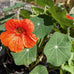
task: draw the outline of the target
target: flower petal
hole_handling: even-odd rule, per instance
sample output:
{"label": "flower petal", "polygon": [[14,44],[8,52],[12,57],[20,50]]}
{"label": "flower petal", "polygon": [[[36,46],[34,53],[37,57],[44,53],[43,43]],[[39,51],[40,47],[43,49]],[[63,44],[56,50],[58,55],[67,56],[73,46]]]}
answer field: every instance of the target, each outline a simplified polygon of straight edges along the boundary
{"label": "flower petal", "polygon": [[1,42],[6,46],[8,46],[11,51],[16,52],[22,51],[22,50],[24,47],[23,42],[20,36],[16,35],[16,33],[11,31],[8,31],[1,33],[0,39],[1,37]]}
{"label": "flower petal", "polygon": [[27,19],[24,19],[20,21],[23,28],[24,30],[25,28],[26,32],[30,33],[34,31],[34,25],[31,20]]}
{"label": "flower petal", "polygon": [[16,19],[12,19],[8,20],[5,24],[5,26],[6,30],[11,31],[15,30],[15,28],[16,30],[18,26],[19,28],[20,22],[20,21]]}
{"label": "flower petal", "polygon": [[15,52],[19,52],[23,50],[24,48],[23,42],[21,38],[22,37],[16,36],[14,38],[13,37],[9,43],[9,46],[7,47],[9,47],[11,51]]}
{"label": "flower petal", "polygon": [[73,17],[72,17],[68,15],[66,15],[67,19],[69,19],[73,20]]}
{"label": "flower petal", "polygon": [[[6,32],[1,33],[0,38],[2,43],[4,44],[5,46],[8,46],[9,42],[14,37],[14,35],[12,36],[12,33],[10,31],[6,31]],[[11,37],[10,36],[11,36]],[[10,37],[10,38],[9,38]]]}
{"label": "flower petal", "polygon": [[36,44],[37,40],[37,36],[36,38],[35,34],[30,34],[28,35],[23,35],[22,37],[24,46],[28,48],[31,48]]}

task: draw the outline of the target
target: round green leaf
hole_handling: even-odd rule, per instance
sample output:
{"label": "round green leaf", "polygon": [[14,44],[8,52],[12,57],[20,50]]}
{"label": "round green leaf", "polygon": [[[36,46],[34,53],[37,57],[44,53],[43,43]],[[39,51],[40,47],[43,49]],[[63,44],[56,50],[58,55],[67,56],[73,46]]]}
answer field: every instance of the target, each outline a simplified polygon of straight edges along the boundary
{"label": "round green leaf", "polygon": [[32,74],[48,74],[48,72],[46,68],[47,67],[45,67],[41,65],[40,65],[36,67],[29,73]]}
{"label": "round green leaf", "polygon": [[[41,38],[43,37],[49,33],[50,33],[53,27],[53,24],[51,22],[49,22],[51,18],[45,15],[42,18],[40,15],[39,17],[33,17],[29,19],[34,23],[35,26],[35,28],[33,33],[36,34],[36,35],[38,38]],[[48,19],[45,19],[45,18],[48,18]],[[49,22],[49,23],[48,23]]]}
{"label": "round green leaf", "polygon": [[2,24],[1,26],[0,24],[0,31],[5,31],[5,26],[4,25],[6,24]]}
{"label": "round green leaf", "polygon": [[67,36],[63,34],[57,32],[55,33],[54,34],[51,38],[46,45],[44,49],[44,52],[47,57],[47,62],[48,62],[55,66],[59,66],[65,62],[70,58],[71,50],[71,44]]}
{"label": "round green leaf", "polygon": [[12,55],[17,66],[18,65],[26,65],[26,66],[30,64],[36,60],[37,53],[37,49],[36,45],[32,48],[26,48],[22,50],[22,51],[17,53],[11,52]]}

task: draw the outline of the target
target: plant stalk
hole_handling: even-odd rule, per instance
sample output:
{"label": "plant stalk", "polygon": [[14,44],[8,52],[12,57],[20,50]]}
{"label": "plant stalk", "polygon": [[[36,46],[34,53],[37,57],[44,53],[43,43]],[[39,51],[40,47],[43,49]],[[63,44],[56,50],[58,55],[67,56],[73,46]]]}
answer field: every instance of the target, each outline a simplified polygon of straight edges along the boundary
{"label": "plant stalk", "polygon": [[17,9],[17,18],[19,21],[19,9]]}

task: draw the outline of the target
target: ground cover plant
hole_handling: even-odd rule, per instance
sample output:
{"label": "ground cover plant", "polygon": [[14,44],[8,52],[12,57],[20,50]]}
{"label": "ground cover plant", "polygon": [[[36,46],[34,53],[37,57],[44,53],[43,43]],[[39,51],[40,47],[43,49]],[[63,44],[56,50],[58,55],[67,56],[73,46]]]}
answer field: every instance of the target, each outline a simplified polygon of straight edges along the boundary
{"label": "ground cover plant", "polygon": [[[5,16],[4,17],[0,19],[0,43],[1,41],[0,50],[0,56],[1,74],[9,74],[11,73],[20,74],[18,73],[23,74],[74,74],[74,19],[73,14],[69,14],[68,12],[69,12],[63,4],[61,3],[54,5],[56,4],[52,1],[54,0],[28,0],[27,2],[23,4],[19,3],[15,3],[15,5],[8,8],[4,8],[3,11],[5,12]],[[26,5],[28,3],[33,3],[33,6],[31,7],[31,11],[21,8],[22,7]],[[9,14],[7,13],[12,11],[10,10],[17,10],[17,13],[12,12],[12,14]]]}

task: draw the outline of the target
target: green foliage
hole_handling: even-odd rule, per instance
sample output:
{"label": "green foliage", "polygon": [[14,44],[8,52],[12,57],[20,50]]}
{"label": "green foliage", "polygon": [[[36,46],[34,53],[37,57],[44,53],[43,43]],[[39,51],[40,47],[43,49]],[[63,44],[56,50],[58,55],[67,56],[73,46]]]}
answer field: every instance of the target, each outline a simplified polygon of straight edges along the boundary
{"label": "green foliage", "polygon": [[72,26],[70,27],[74,27],[73,22],[73,21],[66,18],[66,11],[64,7],[62,7],[54,6],[54,2],[51,0],[47,1],[49,0],[37,0],[36,3],[41,6],[44,7],[47,5],[49,5],[47,7],[53,18],[60,24],[62,28],[67,29],[65,28]]}
{"label": "green foliage", "polygon": [[54,4],[52,0],[36,0],[36,3],[41,6],[44,7],[47,5],[50,5],[52,7]]}
{"label": "green foliage", "polygon": [[30,73],[31,74],[48,74],[48,72],[46,68],[47,67],[41,66],[43,65],[39,65],[35,67]]}
{"label": "green foliage", "polygon": [[73,21],[66,18],[66,10],[59,7],[55,7],[54,5],[54,7],[49,9],[50,14],[51,13],[53,18],[61,25],[61,27],[65,29],[65,28],[70,27],[74,27],[73,22]]}
{"label": "green foliage", "polygon": [[45,11],[43,9],[33,6],[32,8],[32,12],[37,15],[41,14]]}
{"label": "green foliage", "polygon": [[21,9],[20,12],[20,16],[24,18],[28,18],[29,19],[31,14],[33,14],[29,11],[24,9]]}
{"label": "green foliage", "polygon": [[1,26],[0,24],[0,31],[5,31],[5,27],[3,23]]}
{"label": "green foliage", "polygon": [[[24,48],[21,52],[13,53],[15,52],[7,52],[10,56],[10,53],[11,53],[12,56],[16,65],[24,65],[29,69],[30,73],[31,74],[49,74],[47,73],[53,70],[51,69],[56,69],[56,68],[60,70],[60,74],[65,73],[66,73],[66,71],[71,72],[69,73],[74,74],[74,37],[73,39],[74,35],[74,27],[73,23],[74,21],[69,19],[67,19],[66,14],[67,13],[65,7],[63,6],[60,5],[62,4],[56,5],[54,4],[53,0],[27,0],[25,1],[32,4],[36,5],[38,6],[33,6],[32,8],[32,12],[28,10],[22,9],[20,11],[20,17],[24,18],[28,18],[29,19],[34,23],[35,27],[34,32],[33,30],[33,34],[35,34],[36,35],[38,39],[37,43],[37,47],[36,45],[32,48]],[[11,19],[14,15],[15,14],[10,14],[12,15],[7,15],[3,17],[5,18],[0,19],[0,33],[4,31],[5,31],[5,29],[4,25],[7,20]],[[15,5],[13,6],[8,7],[10,8],[3,8],[3,11],[7,12],[11,10],[20,8],[21,7],[27,5],[25,4],[19,3],[15,3]],[[45,66],[39,65],[38,65],[40,61],[44,64],[46,64],[47,62],[47,64],[50,69],[47,71],[47,68]],[[70,14],[72,15],[69,16],[74,17],[74,15]],[[19,14],[16,15],[19,17],[19,15]],[[20,28],[19,31],[20,33]],[[67,31],[67,36],[66,34]],[[6,48],[5,46],[4,49]],[[26,0],[24,0],[22,0],[24,1]],[[19,19],[20,19],[20,18],[17,18]],[[62,34],[63,33],[65,34]],[[64,71],[65,69],[65,72]]]}
{"label": "green foliage", "polygon": [[4,23],[8,20],[12,18],[14,15],[15,14],[10,14],[8,15],[7,15],[0,19],[0,23]]}
{"label": "green foliage", "polygon": [[74,52],[74,44],[72,44],[72,52]]}
{"label": "green foliage", "polygon": [[[69,35],[69,39],[71,40],[72,47],[71,51],[74,52],[74,38],[70,36]],[[72,34],[72,33],[71,32],[71,34]]]}
{"label": "green foliage", "polygon": [[[36,36],[39,38],[42,38],[43,37],[49,33],[50,33],[53,28],[52,18],[46,15],[41,15],[38,17],[33,17],[29,19],[34,23],[35,27],[35,28],[33,33],[37,35]],[[46,18],[47,18],[47,19],[46,20]],[[50,20],[52,21],[49,21]]]}
{"label": "green foliage", "polygon": [[15,3],[15,5],[13,6],[8,7],[10,8],[3,8],[3,12],[4,11],[6,12],[11,10],[14,9],[19,8],[25,6],[26,4],[19,3]]}
{"label": "green foliage", "polygon": [[18,65],[26,65],[27,66],[33,62],[36,61],[37,52],[37,48],[36,45],[32,48],[25,48],[20,52],[17,53],[11,52],[12,55],[17,66]]}
{"label": "green foliage", "polygon": [[70,54],[72,55],[71,56],[68,62],[68,65],[62,65],[61,69],[62,67],[62,69],[67,71],[71,73],[72,74],[74,74],[74,52]]}
{"label": "green foliage", "polygon": [[66,65],[62,67],[63,69],[71,73],[72,74],[74,74],[74,67],[72,66]]}
{"label": "green foliage", "polygon": [[4,24],[7,20],[11,19],[14,15],[15,14],[9,14],[11,15],[7,15],[0,19],[0,24],[1,22],[0,29],[0,33],[4,31],[5,31],[5,26],[4,25],[6,24]]}
{"label": "green foliage", "polygon": [[54,34],[51,38],[47,43],[44,49],[44,52],[47,57],[47,62],[48,62],[55,66],[59,66],[66,62],[70,57],[71,51],[71,44],[67,36],[63,34],[57,32],[55,33]]}

